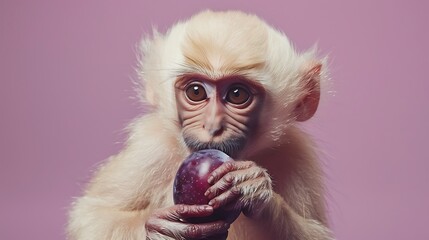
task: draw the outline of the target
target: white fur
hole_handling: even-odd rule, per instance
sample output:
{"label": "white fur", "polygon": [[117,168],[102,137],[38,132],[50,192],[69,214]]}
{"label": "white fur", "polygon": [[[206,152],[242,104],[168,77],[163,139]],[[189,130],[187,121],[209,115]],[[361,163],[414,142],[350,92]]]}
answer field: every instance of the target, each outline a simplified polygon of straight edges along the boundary
{"label": "white fur", "polygon": [[[332,239],[326,224],[320,169],[313,145],[308,136],[295,126],[293,112],[297,103],[306,91],[304,78],[310,69],[323,62],[316,58],[314,49],[301,55],[296,52],[285,35],[270,27],[256,16],[237,12],[217,12],[205,11],[184,22],[177,23],[164,35],[154,31],[153,36],[142,41],[138,74],[142,82],[142,101],[151,106],[152,112],[135,120],[129,127],[129,139],[121,152],[107,161],[95,174],[82,197],[78,198],[71,209],[69,223],[67,229],[69,238],[77,240],[108,239],[146,239],[145,224],[155,210],[172,206],[172,187],[174,176],[181,162],[189,153],[183,142],[177,118],[177,111],[174,90],[174,83],[179,75],[193,70],[214,78],[235,73],[231,65],[236,65],[242,75],[263,85],[267,92],[266,107],[259,120],[261,122],[257,137],[253,137],[242,155],[267,170],[274,180],[265,182],[273,186],[274,194],[270,187],[262,189],[244,189],[246,201],[253,202],[252,190],[261,196],[269,206],[261,210],[261,218],[249,218],[242,215],[231,225],[228,240],[255,239],[327,240]],[[201,53],[195,56],[208,61],[207,68],[190,67],[184,54]],[[193,50],[201,42],[206,48]],[[322,68],[322,72],[318,78],[324,78],[326,69]],[[162,238],[155,234],[154,239]]]}

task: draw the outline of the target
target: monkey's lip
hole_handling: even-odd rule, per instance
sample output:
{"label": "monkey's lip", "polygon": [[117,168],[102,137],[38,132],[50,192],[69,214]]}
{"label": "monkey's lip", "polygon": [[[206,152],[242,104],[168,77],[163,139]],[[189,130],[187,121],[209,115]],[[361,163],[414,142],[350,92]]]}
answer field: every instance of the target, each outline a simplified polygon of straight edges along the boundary
{"label": "monkey's lip", "polygon": [[218,150],[222,152],[224,152],[224,153],[229,155],[228,153],[224,151],[225,150],[220,147],[217,147],[213,146],[211,147],[205,147],[191,148],[192,152],[195,152],[203,150],[208,150],[212,149],[214,150]]}
{"label": "monkey's lip", "polygon": [[246,142],[245,138],[233,138],[225,139],[222,141],[212,141],[204,142],[192,137],[188,137],[184,136],[184,140],[187,147],[193,152],[206,149],[215,149],[223,152],[233,158],[238,156],[239,154],[243,149]]}

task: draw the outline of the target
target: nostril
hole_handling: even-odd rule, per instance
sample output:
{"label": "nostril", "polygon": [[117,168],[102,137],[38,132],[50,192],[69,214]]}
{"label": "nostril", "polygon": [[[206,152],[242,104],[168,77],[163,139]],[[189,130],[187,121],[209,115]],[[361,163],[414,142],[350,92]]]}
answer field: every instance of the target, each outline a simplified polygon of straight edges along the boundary
{"label": "nostril", "polygon": [[222,126],[219,127],[210,129],[209,132],[211,136],[218,136],[222,134],[223,130],[224,130]]}

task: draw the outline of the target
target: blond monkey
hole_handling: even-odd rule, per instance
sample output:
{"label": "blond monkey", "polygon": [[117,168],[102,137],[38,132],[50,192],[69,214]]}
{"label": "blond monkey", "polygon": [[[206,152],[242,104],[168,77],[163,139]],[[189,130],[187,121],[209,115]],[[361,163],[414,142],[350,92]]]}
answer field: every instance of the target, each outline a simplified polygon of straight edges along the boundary
{"label": "blond monkey", "polygon": [[[78,240],[111,239],[214,239],[245,240],[258,239],[323,240],[332,239],[326,220],[320,169],[313,145],[308,136],[298,128],[297,123],[312,118],[318,106],[320,95],[320,86],[325,74],[324,61],[316,58],[313,50],[300,55],[293,49],[286,36],[270,27],[256,16],[234,11],[224,12],[203,11],[184,22],[177,23],[164,36],[156,32],[151,38],[142,41],[139,74],[144,90],[141,95],[144,102],[150,106],[151,112],[133,121],[129,127],[129,137],[122,151],[109,159],[95,174],[82,196],[75,201],[71,211],[67,230],[69,238]],[[211,199],[208,205],[174,205],[172,187],[175,174],[183,159],[191,152],[207,148],[218,149],[232,156],[236,160],[224,164],[212,173],[209,182],[211,186],[205,194]],[[190,217],[210,216],[217,208],[231,208],[242,213],[237,219],[222,219],[207,223],[190,223],[185,220]]]}

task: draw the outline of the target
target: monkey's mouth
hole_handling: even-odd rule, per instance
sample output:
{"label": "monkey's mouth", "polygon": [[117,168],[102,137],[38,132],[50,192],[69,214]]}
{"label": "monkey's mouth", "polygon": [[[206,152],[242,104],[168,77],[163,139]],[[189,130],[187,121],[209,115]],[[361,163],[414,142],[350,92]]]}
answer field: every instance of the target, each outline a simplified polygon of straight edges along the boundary
{"label": "monkey's mouth", "polygon": [[214,149],[219,150],[225,153],[231,157],[234,158],[238,156],[241,151],[242,151],[246,143],[246,138],[242,137],[230,138],[220,141],[215,141],[203,142],[194,137],[184,135],[183,138],[186,145],[191,151],[197,151],[207,149]]}

